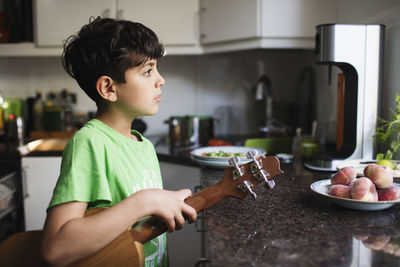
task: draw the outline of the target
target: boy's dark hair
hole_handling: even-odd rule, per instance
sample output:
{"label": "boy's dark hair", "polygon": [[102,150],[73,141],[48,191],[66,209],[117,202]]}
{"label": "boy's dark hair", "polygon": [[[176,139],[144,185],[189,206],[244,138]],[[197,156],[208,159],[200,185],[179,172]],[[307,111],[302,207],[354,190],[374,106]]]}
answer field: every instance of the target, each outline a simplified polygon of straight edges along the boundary
{"label": "boy's dark hair", "polygon": [[139,23],[128,21],[105,18],[98,17],[85,26],[75,35],[69,37],[64,43],[64,49],[62,57],[62,63],[64,68],[70,76],[74,78],[89,97],[98,104],[101,99],[96,89],[96,81],[100,76],[105,75],[120,83],[125,83],[125,74],[126,70],[140,65],[149,59],[158,59],[164,55],[164,47],[160,44],[156,35],[152,30]]}

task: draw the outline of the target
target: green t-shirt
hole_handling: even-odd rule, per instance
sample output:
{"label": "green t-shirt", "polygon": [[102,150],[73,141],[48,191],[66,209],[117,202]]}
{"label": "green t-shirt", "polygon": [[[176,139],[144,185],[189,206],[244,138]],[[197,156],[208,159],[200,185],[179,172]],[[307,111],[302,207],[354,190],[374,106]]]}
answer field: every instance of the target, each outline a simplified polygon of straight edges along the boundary
{"label": "green t-shirt", "polygon": [[[88,208],[103,207],[109,207],[114,205],[138,191],[147,188],[162,188],[162,182],[158,160],[152,143],[138,132],[132,131],[141,141],[135,141],[119,133],[97,119],[93,119],[86,123],[70,140],[64,149],[60,175],[53,193],[49,208],[59,204],[73,201],[88,202]],[[162,266],[168,266],[166,239],[166,235],[164,234],[144,244],[145,260],[145,267]]]}

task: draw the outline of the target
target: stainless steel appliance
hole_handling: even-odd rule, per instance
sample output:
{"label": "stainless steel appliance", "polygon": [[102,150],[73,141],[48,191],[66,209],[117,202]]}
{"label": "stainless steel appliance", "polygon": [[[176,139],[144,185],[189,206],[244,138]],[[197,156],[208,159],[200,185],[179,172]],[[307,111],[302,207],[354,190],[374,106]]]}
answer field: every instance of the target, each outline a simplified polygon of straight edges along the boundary
{"label": "stainless steel appliance", "polygon": [[213,138],[214,132],[214,119],[209,116],[205,116],[188,115],[184,116],[173,116],[164,122],[169,124],[169,132],[170,150],[173,151],[179,149],[192,149],[201,146],[206,146],[209,139]]}
{"label": "stainless steel appliance", "polygon": [[357,24],[325,24],[316,26],[317,33],[316,36],[316,49],[317,63],[327,64],[336,66],[343,71],[345,82],[344,113],[344,121],[343,144],[341,149],[336,153],[332,155],[320,155],[311,163],[306,166],[320,170],[336,170],[337,163],[346,159],[364,159],[368,160],[372,159],[374,155],[375,143],[373,138],[376,128],[377,117],[379,98],[382,82],[383,55],[385,26],[381,25]]}

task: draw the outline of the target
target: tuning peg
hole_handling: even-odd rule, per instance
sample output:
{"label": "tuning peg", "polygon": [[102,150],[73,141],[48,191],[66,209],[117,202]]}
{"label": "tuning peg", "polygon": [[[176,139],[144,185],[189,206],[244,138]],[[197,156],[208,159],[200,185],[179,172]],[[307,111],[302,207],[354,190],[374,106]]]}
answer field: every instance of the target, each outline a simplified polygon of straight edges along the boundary
{"label": "tuning peg", "polygon": [[249,192],[255,200],[257,197],[256,193],[250,188],[254,185],[252,183],[246,180],[245,181],[237,186],[238,189],[244,193],[247,192]]}
{"label": "tuning peg", "polygon": [[246,153],[246,156],[247,158],[252,160],[252,162],[250,166],[252,172],[256,172],[262,169],[262,161],[256,159],[257,154],[258,154],[256,150],[251,150]]}
{"label": "tuning peg", "polygon": [[256,180],[260,182],[265,181],[266,186],[270,189],[271,189],[275,186],[275,182],[272,180],[268,180],[269,173],[267,171],[263,170],[259,170],[258,172],[253,175],[253,176]]}
{"label": "tuning peg", "polygon": [[271,189],[275,187],[275,182],[272,180],[267,180],[266,183],[266,187],[267,185],[269,189]]}
{"label": "tuning peg", "polygon": [[240,158],[236,156],[234,157],[232,157],[228,160],[229,164],[235,168],[235,170],[233,170],[232,175],[233,179],[236,179],[240,177],[244,174],[244,169],[243,167],[238,165]]}

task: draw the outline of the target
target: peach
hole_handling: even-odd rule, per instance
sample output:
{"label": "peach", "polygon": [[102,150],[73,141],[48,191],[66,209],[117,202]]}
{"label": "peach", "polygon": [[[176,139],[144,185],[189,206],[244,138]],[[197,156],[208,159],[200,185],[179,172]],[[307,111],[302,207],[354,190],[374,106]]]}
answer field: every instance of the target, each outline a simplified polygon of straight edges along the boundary
{"label": "peach", "polygon": [[378,200],[378,197],[376,188],[374,184],[370,179],[365,177],[361,177],[356,180],[353,185],[351,189],[351,198],[353,199],[372,202]]}
{"label": "peach", "polygon": [[345,167],[331,177],[331,184],[333,185],[337,184],[348,185],[357,177],[357,173],[354,167],[348,166],[350,167]]}
{"label": "peach", "polygon": [[399,191],[400,191],[398,187],[394,185],[392,185],[386,189],[379,189],[378,192],[378,200],[380,201],[384,201],[397,200],[399,196]]}
{"label": "peach", "polygon": [[331,186],[328,191],[328,194],[336,197],[345,198],[351,198],[351,193],[350,195],[351,189],[351,187],[349,186],[344,185],[340,184],[336,184]]}
{"label": "peach", "polygon": [[376,164],[368,164],[364,169],[364,175],[372,180],[372,181],[376,186],[378,188],[383,189],[387,188],[391,186],[393,182],[393,176],[383,167]]}
{"label": "peach", "polygon": [[366,240],[362,241],[365,247],[375,250],[381,250],[390,240],[390,236],[369,236]]}

